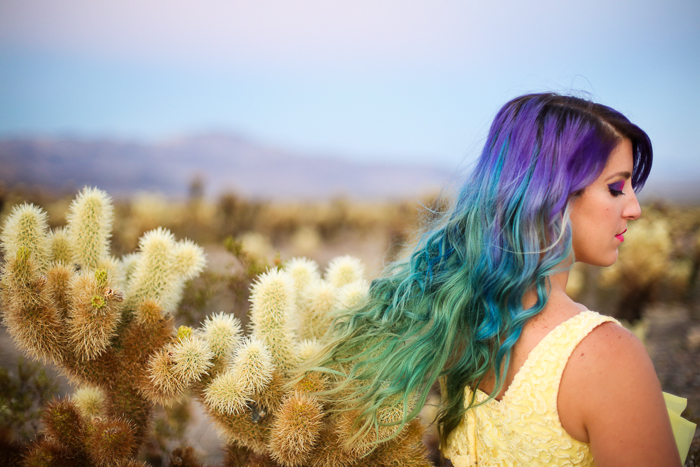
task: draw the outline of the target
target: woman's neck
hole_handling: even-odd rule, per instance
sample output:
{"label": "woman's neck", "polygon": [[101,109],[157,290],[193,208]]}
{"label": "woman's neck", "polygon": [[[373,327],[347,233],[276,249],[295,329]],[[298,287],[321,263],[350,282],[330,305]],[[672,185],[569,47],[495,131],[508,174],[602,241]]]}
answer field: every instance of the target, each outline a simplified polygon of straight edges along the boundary
{"label": "woman's neck", "polygon": [[[547,296],[551,298],[553,296],[557,297],[561,294],[566,295],[566,287],[568,280],[571,263],[571,260],[567,260],[561,263],[561,271],[555,274],[549,276],[549,281],[547,281]],[[524,294],[522,302],[525,310],[532,307],[537,303],[537,290],[533,287]]]}

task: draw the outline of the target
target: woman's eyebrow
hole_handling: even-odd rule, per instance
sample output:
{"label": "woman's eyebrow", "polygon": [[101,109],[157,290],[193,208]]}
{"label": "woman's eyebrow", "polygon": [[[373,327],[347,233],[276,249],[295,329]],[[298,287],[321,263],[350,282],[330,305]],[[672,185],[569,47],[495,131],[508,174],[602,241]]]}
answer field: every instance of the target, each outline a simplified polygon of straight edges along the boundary
{"label": "woman's eyebrow", "polygon": [[605,181],[612,179],[616,177],[621,176],[625,179],[627,179],[631,178],[631,173],[627,171],[622,171],[611,175],[605,179],[607,180]]}

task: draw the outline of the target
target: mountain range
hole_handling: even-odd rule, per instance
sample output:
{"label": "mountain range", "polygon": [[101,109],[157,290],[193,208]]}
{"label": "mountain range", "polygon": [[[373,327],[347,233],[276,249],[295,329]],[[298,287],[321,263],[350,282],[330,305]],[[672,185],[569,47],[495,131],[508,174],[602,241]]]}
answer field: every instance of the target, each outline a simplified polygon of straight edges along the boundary
{"label": "mountain range", "polygon": [[[99,187],[114,196],[127,196],[139,191],[156,191],[172,197],[185,197],[194,180],[201,180],[207,197],[229,192],[257,199],[294,200],[325,199],[342,196],[354,199],[404,199],[438,192],[456,179],[456,175],[444,169],[427,164],[422,166],[381,163],[361,163],[339,158],[305,154],[268,146],[233,134],[209,133],[180,138],[158,143],[127,142],[108,139],[60,138],[0,138],[0,183],[10,189],[18,186],[53,191],[75,190],[87,185]],[[700,201],[700,184],[693,171],[684,171],[685,177],[670,177],[657,170],[653,172],[640,198],[644,201],[663,199],[687,203]]]}
{"label": "mountain range", "polygon": [[451,174],[440,168],[359,163],[337,158],[305,155],[270,147],[231,134],[203,134],[155,144],[115,141],[107,139],[90,140],[73,138],[17,138],[0,140],[0,179],[10,186],[21,185],[51,190],[79,188],[85,185],[96,186],[116,196],[127,195],[137,191],[157,191],[170,196],[184,196],[193,180],[198,177],[204,184],[206,194],[213,196],[226,192],[233,192],[249,197],[269,199],[310,199],[343,196],[362,199],[383,198],[404,198],[438,191]]}

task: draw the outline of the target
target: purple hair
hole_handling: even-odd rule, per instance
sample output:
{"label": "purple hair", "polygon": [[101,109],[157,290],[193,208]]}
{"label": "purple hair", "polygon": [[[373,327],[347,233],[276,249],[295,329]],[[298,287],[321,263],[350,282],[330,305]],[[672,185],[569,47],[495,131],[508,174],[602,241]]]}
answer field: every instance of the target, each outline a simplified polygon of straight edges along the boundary
{"label": "purple hair", "polygon": [[[459,304],[451,323],[459,330],[463,354],[451,357],[457,364],[443,370],[446,377],[446,406],[440,416],[442,440],[457,425],[464,410],[462,399],[463,388],[483,377],[488,368],[496,368],[496,384],[492,396],[500,391],[511,348],[519,337],[524,323],[543,309],[548,299],[547,285],[548,277],[560,270],[561,264],[571,253],[571,231],[567,213],[569,202],[595,180],[603,170],[613,149],[625,138],[631,140],[633,157],[632,187],[638,192],[647,180],[652,164],[652,147],[648,135],[615,109],[575,97],[547,93],[525,95],[514,99],[503,106],[494,119],[483,152],[454,205],[439,224],[426,234],[412,258],[414,275],[419,274],[421,258],[428,265],[425,277],[443,277],[422,288],[435,291],[433,296],[470,295],[471,299]],[[534,286],[537,292],[538,302],[531,308],[523,309],[522,296]],[[489,355],[484,362],[474,356]]]}
{"label": "purple hair", "polygon": [[[377,429],[381,424],[376,410],[398,397],[407,408],[412,394],[420,394],[420,403],[397,424],[404,424],[416,415],[438,377],[444,376],[443,408],[438,418],[442,442],[464,415],[464,387],[477,384],[489,371],[495,369],[496,383],[492,396],[500,392],[512,347],[518,339],[525,323],[543,309],[548,299],[548,280],[571,254],[571,231],[567,216],[568,202],[595,180],[602,171],[613,149],[626,137],[632,142],[634,163],[632,181],[635,190],[639,190],[647,179],[652,163],[652,147],[646,134],[614,109],[573,97],[550,94],[531,94],[509,101],[496,115],[480,158],[450,210],[423,234],[411,255],[389,266],[383,276],[373,282],[367,303],[335,322],[335,337],[318,368],[341,363],[350,370],[337,392],[345,389],[349,407],[360,409],[364,430]],[[524,308],[522,298],[535,287],[538,302],[530,308]],[[364,382],[360,385],[351,385],[353,380]]]}
{"label": "purple hair", "polygon": [[475,179],[498,184],[499,197],[511,201],[520,181],[527,179],[529,186],[527,190],[532,196],[525,195],[529,209],[542,202],[551,216],[555,216],[565,208],[571,196],[578,193],[593,182],[603,169],[612,150],[625,138],[631,140],[633,152],[633,166],[632,185],[636,192],[640,190],[648,177],[652,163],[652,146],[647,134],[623,115],[612,108],[575,97],[549,93],[525,95],[512,100],[502,107],[491,126],[486,145],[473,175],[465,188],[472,192]]}

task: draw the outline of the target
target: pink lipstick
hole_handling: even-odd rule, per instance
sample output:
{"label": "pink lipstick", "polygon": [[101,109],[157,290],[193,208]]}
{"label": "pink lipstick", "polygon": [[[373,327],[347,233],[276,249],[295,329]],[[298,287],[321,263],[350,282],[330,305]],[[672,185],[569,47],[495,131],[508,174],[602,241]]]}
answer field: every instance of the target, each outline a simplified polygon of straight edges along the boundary
{"label": "pink lipstick", "polygon": [[626,228],[623,232],[617,235],[615,235],[615,238],[622,242],[624,241],[624,232],[625,234],[627,230]]}

